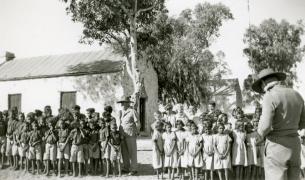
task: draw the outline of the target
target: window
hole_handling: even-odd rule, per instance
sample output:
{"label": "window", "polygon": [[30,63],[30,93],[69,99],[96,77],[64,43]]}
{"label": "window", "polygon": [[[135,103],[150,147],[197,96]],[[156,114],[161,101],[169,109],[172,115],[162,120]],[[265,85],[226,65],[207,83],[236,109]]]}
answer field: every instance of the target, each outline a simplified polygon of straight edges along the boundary
{"label": "window", "polygon": [[60,103],[60,107],[62,108],[66,108],[71,109],[75,104],[76,106],[76,92],[74,91],[70,92],[61,92]]}
{"label": "window", "polygon": [[21,112],[21,94],[9,94],[8,97],[8,109],[11,109],[15,107],[18,109],[18,112]]}

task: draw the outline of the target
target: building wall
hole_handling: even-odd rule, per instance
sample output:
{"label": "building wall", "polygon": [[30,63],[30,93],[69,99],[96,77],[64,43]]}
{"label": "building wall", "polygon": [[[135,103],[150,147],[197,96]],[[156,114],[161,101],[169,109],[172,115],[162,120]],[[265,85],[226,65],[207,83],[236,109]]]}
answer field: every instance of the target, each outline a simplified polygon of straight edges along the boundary
{"label": "building wall", "polygon": [[[70,91],[76,91],[76,104],[81,105],[81,112],[84,113],[87,108],[92,107],[96,109],[96,111],[102,113],[105,105],[111,105],[114,109],[114,116],[117,117],[118,111],[122,108],[119,104],[115,103],[124,96],[131,95],[133,92],[133,87],[132,82],[125,70],[124,72],[93,75],[77,76],[72,76],[51,78],[33,79],[13,81],[0,81],[0,111],[8,109],[8,94],[22,94],[21,101],[21,111],[26,113],[34,111],[36,109],[43,109],[45,105],[51,105],[54,114],[57,114],[58,110],[60,107],[60,98],[61,92]],[[157,75],[151,65],[150,63],[144,74],[145,82],[145,87],[148,97],[146,101],[146,129],[148,133],[150,125],[153,120],[153,112],[157,111],[158,89],[158,84]]]}

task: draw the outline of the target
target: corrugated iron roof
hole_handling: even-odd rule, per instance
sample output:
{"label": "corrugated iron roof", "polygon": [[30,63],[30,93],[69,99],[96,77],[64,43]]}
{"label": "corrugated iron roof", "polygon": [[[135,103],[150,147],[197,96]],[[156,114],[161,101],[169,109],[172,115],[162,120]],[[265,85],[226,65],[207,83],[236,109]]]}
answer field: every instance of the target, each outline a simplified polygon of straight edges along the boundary
{"label": "corrugated iron roof", "polygon": [[124,57],[118,54],[113,53],[111,50],[105,48],[104,50],[92,52],[83,52],[70,54],[45,56],[25,58],[17,58],[10,61],[4,62],[0,67],[0,81],[20,80],[27,79],[45,78],[65,76],[74,76],[91,74],[110,73],[118,72],[123,70],[124,62]]}

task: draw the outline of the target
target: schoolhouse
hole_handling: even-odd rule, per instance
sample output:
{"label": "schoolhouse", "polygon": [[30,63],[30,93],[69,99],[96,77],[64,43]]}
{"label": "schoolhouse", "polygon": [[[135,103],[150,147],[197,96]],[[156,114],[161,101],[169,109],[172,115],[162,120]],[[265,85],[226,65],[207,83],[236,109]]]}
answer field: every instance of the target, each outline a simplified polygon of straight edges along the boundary
{"label": "schoolhouse", "polygon": [[[95,108],[97,112],[103,112],[104,105],[111,105],[114,109],[114,117],[121,107],[116,102],[124,96],[132,95],[133,88],[131,79],[126,71],[124,57],[115,53],[110,49],[106,48],[102,50],[94,52],[83,52],[70,54],[45,56],[25,58],[15,58],[15,55],[7,52],[3,61],[0,65],[0,111],[14,107],[17,107],[19,111],[27,113],[38,109],[42,109],[46,105],[51,105],[54,114],[57,114],[57,110],[62,107],[65,108],[70,108],[76,104],[81,105],[81,111],[84,113],[87,108],[91,107]],[[153,114],[158,108],[158,82],[157,75],[152,65],[148,62],[147,70],[144,74],[144,87],[140,90],[144,91],[145,96],[140,97],[139,106],[139,110],[141,126],[141,130],[144,134],[148,134],[150,125],[153,120]]]}

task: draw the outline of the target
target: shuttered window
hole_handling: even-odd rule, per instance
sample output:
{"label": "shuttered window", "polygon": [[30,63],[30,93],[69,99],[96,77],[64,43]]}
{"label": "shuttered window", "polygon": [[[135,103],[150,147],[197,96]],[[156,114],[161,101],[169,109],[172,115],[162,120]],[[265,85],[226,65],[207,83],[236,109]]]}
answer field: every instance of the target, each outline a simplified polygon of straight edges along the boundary
{"label": "shuttered window", "polygon": [[75,104],[76,106],[76,92],[74,91],[70,92],[61,92],[60,103],[60,107],[62,108],[66,108],[71,109]]}
{"label": "shuttered window", "polygon": [[8,97],[8,109],[13,109],[11,108],[17,107],[19,113],[20,111],[21,113],[21,94],[9,94]]}

